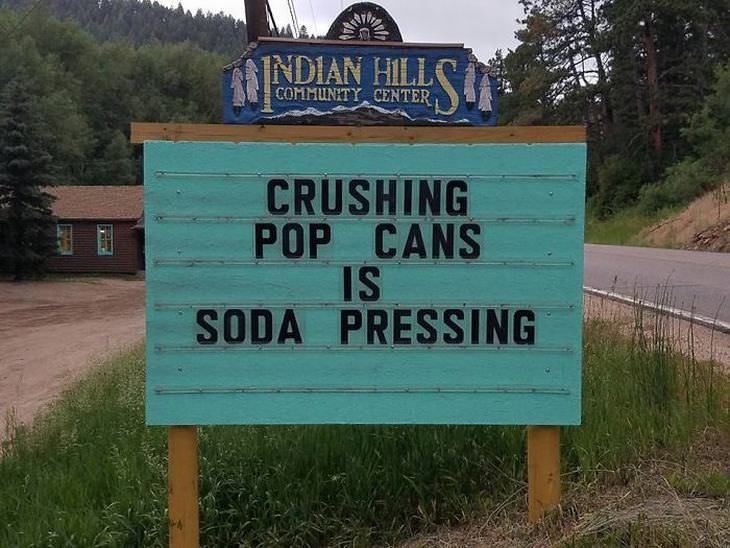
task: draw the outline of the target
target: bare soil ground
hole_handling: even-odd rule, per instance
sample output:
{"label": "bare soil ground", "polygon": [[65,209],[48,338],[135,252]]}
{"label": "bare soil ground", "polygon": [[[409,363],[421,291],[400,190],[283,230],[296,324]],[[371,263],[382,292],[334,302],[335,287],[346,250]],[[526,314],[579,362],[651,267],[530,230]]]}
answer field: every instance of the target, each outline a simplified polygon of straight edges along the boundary
{"label": "bare soil ground", "polygon": [[730,182],[698,199],[677,215],[643,231],[639,236],[639,241],[645,245],[657,247],[666,247],[720,252],[730,252]]}
{"label": "bare soil ground", "polygon": [[26,282],[20,283],[0,282],[0,439],[5,434],[7,421],[28,423],[40,409],[55,399],[66,386],[104,357],[140,342],[144,336],[144,282],[137,280],[90,278],[64,281]]}

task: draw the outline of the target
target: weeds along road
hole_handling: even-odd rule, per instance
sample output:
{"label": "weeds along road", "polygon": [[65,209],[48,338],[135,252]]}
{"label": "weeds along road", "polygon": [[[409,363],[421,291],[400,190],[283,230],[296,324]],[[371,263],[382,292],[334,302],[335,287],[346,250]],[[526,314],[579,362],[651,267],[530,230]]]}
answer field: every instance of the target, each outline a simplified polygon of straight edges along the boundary
{"label": "weeds along road", "polygon": [[584,286],[609,292],[631,298],[635,297],[717,320],[730,326],[730,254],[693,251],[599,245],[585,245],[585,273]]}

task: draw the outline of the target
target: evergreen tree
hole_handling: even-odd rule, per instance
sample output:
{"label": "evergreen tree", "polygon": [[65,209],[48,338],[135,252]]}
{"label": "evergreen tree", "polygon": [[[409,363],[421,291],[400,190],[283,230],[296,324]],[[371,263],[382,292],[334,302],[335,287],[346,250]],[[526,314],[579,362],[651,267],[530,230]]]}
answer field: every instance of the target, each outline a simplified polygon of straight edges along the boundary
{"label": "evergreen tree", "polygon": [[500,119],[502,123],[531,124],[585,124],[588,131],[589,167],[588,190],[600,215],[608,215],[635,202],[641,194],[641,188],[665,177],[669,168],[693,152],[683,130],[711,91],[716,67],[727,62],[730,52],[730,0],[520,0],[526,14],[516,35],[521,44],[505,57],[503,76],[506,95],[501,102]]}
{"label": "evergreen tree", "polygon": [[0,0],[0,8],[9,7],[25,13],[32,9],[34,14],[38,13],[41,18],[51,14],[61,19],[74,19],[82,27],[100,40],[125,40],[137,45],[156,42],[171,43],[188,41],[202,49],[222,54],[231,59],[239,55],[246,47],[246,26],[244,22],[223,13],[205,13],[199,9],[194,15],[179,4],[176,8],[170,8],[149,0],[44,0],[39,6],[37,0]]}
{"label": "evergreen tree", "polygon": [[51,158],[43,146],[44,135],[42,125],[33,110],[28,86],[23,79],[16,79],[7,85],[3,93],[0,111],[0,263],[4,269],[13,273],[16,281],[43,273],[47,258],[54,253],[56,245],[55,222],[51,210],[53,197],[44,191],[50,180]]}

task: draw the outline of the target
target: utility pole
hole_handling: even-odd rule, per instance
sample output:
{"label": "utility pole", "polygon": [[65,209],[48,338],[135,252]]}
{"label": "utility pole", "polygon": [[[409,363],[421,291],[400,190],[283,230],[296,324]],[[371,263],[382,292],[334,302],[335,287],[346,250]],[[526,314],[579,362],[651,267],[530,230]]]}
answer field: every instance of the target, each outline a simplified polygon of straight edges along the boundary
{"label": "utility pole", "polygon": [[252,42],[257,41],[258,37],[270,36],[270,31],[267,16],[266,0],[244,0],[247,31],[247,42]]}

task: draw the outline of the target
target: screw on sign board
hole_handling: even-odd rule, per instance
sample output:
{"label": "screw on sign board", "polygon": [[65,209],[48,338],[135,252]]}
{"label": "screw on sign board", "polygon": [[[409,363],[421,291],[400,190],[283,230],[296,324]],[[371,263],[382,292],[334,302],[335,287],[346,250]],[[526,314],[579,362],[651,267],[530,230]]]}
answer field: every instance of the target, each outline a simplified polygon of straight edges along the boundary
{"label": "screw on sign board", "polygon": [[146,142],[145,147],[148,349],[147,422],[162,425],[244,424],[502,424],[567,425],[580,423],[581,305],[585,144],[478,144],[464,145],[232,143]]}

